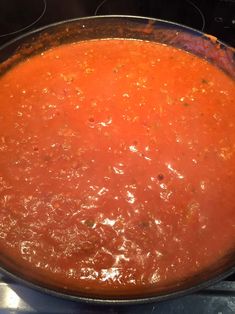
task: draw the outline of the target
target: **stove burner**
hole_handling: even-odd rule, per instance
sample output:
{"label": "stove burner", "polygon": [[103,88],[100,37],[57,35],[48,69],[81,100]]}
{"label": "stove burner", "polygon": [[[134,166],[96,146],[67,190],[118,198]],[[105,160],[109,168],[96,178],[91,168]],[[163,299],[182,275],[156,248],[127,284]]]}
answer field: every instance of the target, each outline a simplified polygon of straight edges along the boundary
{"label": "stove burner", "polygon": [[177,1],[173,0],[102,0],[97,7],[93,15],[123,14],[124,15],[135,15],[158,18],[175,22],[186,25],[190,27],[198,29],[203,31],[205,27],[205,18],[201,10],[193,1],[189,0],[185,0],[181,1],[180,6]]}
{"label": "stove burner", "polygon": [[0,0],[0,38],[10,35],[13,35],[26,30],[31,27],[39,21],[43,16],[46,10],[47,5],[46,0],[35,1],[27,0]]}
{"label": "stove burner", "polygon": [[97,15],[101,15],[99,14],[98,13],[98,12],[102,7],[105,3],[106,2],[109,0],[102,0],[98,6],[97,7],[94,13],[95,17]]}
{"label": "stove burner", "polygon": [[195,3],[190,0],[185,0],[194,7],[200,15],[202,20],[202,27],[199,29],[202,31],[204,31],[205,25],[205,18],[201,10]]}

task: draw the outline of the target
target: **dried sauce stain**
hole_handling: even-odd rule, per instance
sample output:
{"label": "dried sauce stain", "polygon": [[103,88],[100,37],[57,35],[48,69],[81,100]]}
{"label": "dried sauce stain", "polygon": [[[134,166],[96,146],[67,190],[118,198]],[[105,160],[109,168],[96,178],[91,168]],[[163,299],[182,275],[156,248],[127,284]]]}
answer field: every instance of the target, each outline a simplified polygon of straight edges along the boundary
{"label": "dried sauce stain", "polygon": [[[167,46],[140,41],[120,40],[94,40],[55,48],[20,64],[1,77],[0,112],[0,250],[14,260],[18,267],[25,267],[39,276],[43,273],[48,280],[55,279],[61,285],[76,289],[88,289],[98,293],[100,289],[118,294],[124,287],[127,295],[150,287],[155,290],[195,274],[213,263],[234,247],[235,210],[234,206],[235,162],[234,145],[235,139],[234,108],[235,89],[234,82],[212,65],[191,55]],[[152,25],[147,25],[145,32],[151,32]]]}

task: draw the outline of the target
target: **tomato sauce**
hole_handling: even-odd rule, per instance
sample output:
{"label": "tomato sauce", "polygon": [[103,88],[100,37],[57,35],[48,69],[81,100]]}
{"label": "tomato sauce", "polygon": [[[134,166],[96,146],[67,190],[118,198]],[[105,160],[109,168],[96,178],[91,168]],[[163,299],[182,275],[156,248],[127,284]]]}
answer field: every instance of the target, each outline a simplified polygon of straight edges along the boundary
{"label": "tomato sauce", "polygon": [[235,82],[213,65],[193,55],[169,46],[136,40],[107,39],[82,42],[56,47],[20,63],[0,78],[0,254],[10,257],[18,267],[61,286],[96,293],[132,293],[146,289],[158,290],[167,285],[177,283],[202,271],[218,261],[235,246],[235,206],[234,197],[235,175]]}

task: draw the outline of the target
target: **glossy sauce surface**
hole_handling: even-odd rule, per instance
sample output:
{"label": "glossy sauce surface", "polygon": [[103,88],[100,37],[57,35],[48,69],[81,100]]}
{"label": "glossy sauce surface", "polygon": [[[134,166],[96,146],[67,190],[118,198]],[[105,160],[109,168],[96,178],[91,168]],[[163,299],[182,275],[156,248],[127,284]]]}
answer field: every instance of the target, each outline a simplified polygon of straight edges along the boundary
{"label": "glossy sauce surface", "polygon": [[0,78],[0,253],[11,257],[18,265],[39,276],[46,276],[48,281],[56,281],[59,285],[79,290],[103,291],[107,293],[132,293],[146,289],[160,289],[165,285],[180,281],[199,272],[214,263],[235,247],[235,207],[234,196],[235,174],[235,83],[214,66],[188,53],[158,44],[131,40],[97,40],[77,43],[54,48],[20,64]]}

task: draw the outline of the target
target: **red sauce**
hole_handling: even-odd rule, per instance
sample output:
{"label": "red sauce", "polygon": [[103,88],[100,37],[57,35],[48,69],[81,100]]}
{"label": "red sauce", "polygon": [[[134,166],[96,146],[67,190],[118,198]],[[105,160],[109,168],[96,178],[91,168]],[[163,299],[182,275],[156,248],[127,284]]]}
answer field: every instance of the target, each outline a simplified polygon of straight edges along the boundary
{"label": "red sauce", "polygon": [[83,291],[89,289],[94,293],[132,293],[146,289],[159,289],[168,284],[176,283],[196,274],[215,263],[235,246],[235,217],[234,187],[235,181],[235,85],[233,81],[213,65],[188,53],[163,45],[134,40],[96,40],[67,45],[54,48],[19,64],[0,79],[0,253],[12,259],[20,268],[63,286]]}

